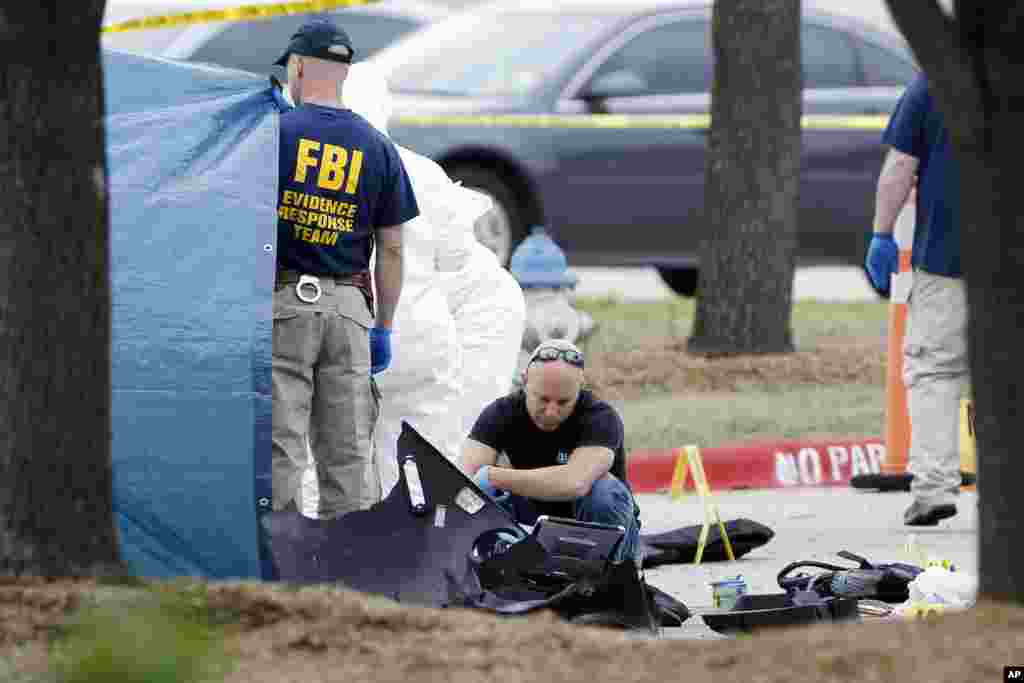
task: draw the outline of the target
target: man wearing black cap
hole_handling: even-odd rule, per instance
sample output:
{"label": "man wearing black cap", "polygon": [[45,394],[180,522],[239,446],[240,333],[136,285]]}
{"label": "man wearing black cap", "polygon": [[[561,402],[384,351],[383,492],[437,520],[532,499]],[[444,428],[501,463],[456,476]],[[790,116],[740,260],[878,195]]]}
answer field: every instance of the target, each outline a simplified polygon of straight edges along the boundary
{"label": "man wearing black cap", "polygon": [[[623,421],[614,408],[583,388],[584,357],[579,349],[565,339],[547,339],[534,348],[524,371],[523,389],[495,400],[481,413],[462,448],[459,465],[463,472],[522,524],[534,524],[538,516],[545,515],[620,526],[627,531],[613,560],[636,560],[639,537],[639,510],[626,479]],[[512,467],[497,467],[497,457],[504,453]]]}
{"label": "man wearing black cap", "polygon": [[[420,214],[411,184],[394,145],[364,119],[342,105],[342,86],[355,53],[347,33],[324,18],[301,25],[277,64],[287,66],[289,91],[296,106],[280,116],[278,235],[277,270],[273,310],[272,431],[273,508],[283,509],[296,499],[311,451],[318,494],[300,502],[299,511],[314,518],[329,519],[372,505],[381,493],[372,464],[371,437],[377,414],[376,388],[372,376],[390,365],[390,330],[402,283],[402,224]],[[370,262],[376,245],[376,261],[371,279]]]}

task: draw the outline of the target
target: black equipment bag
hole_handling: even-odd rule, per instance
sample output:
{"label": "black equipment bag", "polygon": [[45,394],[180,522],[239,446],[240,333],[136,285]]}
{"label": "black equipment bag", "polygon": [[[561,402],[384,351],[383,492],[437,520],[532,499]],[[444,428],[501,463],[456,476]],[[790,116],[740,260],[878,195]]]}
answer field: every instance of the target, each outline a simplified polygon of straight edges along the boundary
{"label": "black equipment bag", "polygon": [[[789,593],[800,591],[811,591],[823,597],[836,597],[873,599],[891,603],[903,603],[909,598],[909,583],[924,570],[918,566],[902,563],[890,563],[874,565],[864,558],[847,551],[840,551],[837,556],[859,563],[857,569],[822,562],[810,561],[793,562],[779,572],[777,579],[780,586]],[[801,573],[790,577],[792,571],[806,567],[826,570],[816,574]]]}
{"label": "black equipment bag", "polygon": [[[652,630],[657,624],[676,627],[691,615],[684,605],[647,584],[633,562],[610,564],[594,575],[566,576],[553,571],[544,549],[518,526],[514,519],[405,422],[396,449],[400,464],[407,456],[415,459],[425,503],[425,513],[416,515],[403,468],[399,468],[400,480],[385,499],[368,510],[354,511],[332,521],[310,521],[293,509],[263,513],[260,526],[263,550],[280,580],[295,583],[338,583],[363,592],[385,596],[402,603],[436,607],[461,606],[476,607],[504,614],[520,614],[547,606],[570,620]],[[495,555],[495,562],[473,562],[472,551],[484,534],[491,534],[509,550]]]}
{"label": "black equipment bag", "polygon": [[691,615],[685,605],[659,590],[647,585],[645,578],[633,561],[609,562],[602,571],[568,575],[553,568],[562,565],[532,536],[516,542],[505,551],[478,562],[471,561],[469,569],[461,581],[451,583],[449,605],[478,608],[506,615],[526,614],[541,609],[550,609],[571,623],[602,625],[657,633],[658,627],[680,626]]}
{"label": "black equipment bag", "polygon": [[[640,547],[643,554],[643,568],[652,568],[660,565],[693,563],[702,526],[693,525],[666,532],[654,534],[641,534]],[[724,523],[735,557],[740,558],[752,550],[768,543],[775,536],[772,529],[755,521],[743,518],[738,518]],[[718,526],[713,524],[709,530],[708,538],[702,558],[703,562],[725,561],[729,559]]]}

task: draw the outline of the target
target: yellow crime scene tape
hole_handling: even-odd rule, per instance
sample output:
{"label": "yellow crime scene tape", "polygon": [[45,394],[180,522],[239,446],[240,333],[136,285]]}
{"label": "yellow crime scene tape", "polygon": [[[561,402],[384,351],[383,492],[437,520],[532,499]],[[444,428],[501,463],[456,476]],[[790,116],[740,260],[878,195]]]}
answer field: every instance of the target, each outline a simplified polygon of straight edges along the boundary
{"label": "yellow crime scene tape", "polygon": [[100,30],[105,33],[118,33],[142,30],[167,28],[214,22],[258,20],[283,15],[323,11],[345,7],[369,4],[375,0],[294,0],[296,1],[267,4],[251,4],[228,8],[193,11],[134,19],[105,26]]}

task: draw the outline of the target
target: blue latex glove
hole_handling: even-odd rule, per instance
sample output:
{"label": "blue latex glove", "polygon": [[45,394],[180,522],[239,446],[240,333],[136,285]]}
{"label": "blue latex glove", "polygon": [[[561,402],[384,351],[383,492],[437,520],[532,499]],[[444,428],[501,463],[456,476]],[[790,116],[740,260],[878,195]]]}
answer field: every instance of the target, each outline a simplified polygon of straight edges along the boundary
{"label": "blue latex glove", "polygon": [[294,105],[288,100],[283,91],[284,87],[276,77],[272,76],[270,77],[271,85],[271,92],[276,105],[278,109],[282,113],[294,108]]}
{"label": "blue latex glove", "polygon": [[874,233],[870,242],[865,262],[865,266],[874,287],[881,292],[889,292],[891,275],[898,270],[898,248],[892,234]]}
{"label": "blue latex glove", "polygon": [[477,471],[474,477],[474,481],[478,487],[482,490],[496,502],[502,501],[511,494],[498,489],[489,481],[489,473],[492,466],[486,465],[482,465]]}
{"label": "blue latex glove", "polygon": [[375,327],[370,330],[369,336],[371,357],[371,374],[377,374],[388,368],[391,362],[391,330],[383,327]]}

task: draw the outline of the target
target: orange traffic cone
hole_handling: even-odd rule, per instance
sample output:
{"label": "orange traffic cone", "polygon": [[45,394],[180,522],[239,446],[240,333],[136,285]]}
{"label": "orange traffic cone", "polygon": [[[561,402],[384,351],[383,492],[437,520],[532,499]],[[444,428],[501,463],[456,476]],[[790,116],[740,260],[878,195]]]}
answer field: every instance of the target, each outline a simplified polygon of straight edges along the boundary
{"label": "orange traffic cone", "polygon": [[915,205],[915,192],[912,192],[897,221],[894,232],[899,252],[899,272],[893,276],[890,291],[890,301],[887,358],[886,397],[886,457],[882,467],[883,473],[896,475],[906,473],[910,444],[910,419],[907,404],[906,388],[902,379],[903,365],[903,344],[906,332],[907,307],[912,279],[911,253],[916,212]]}

